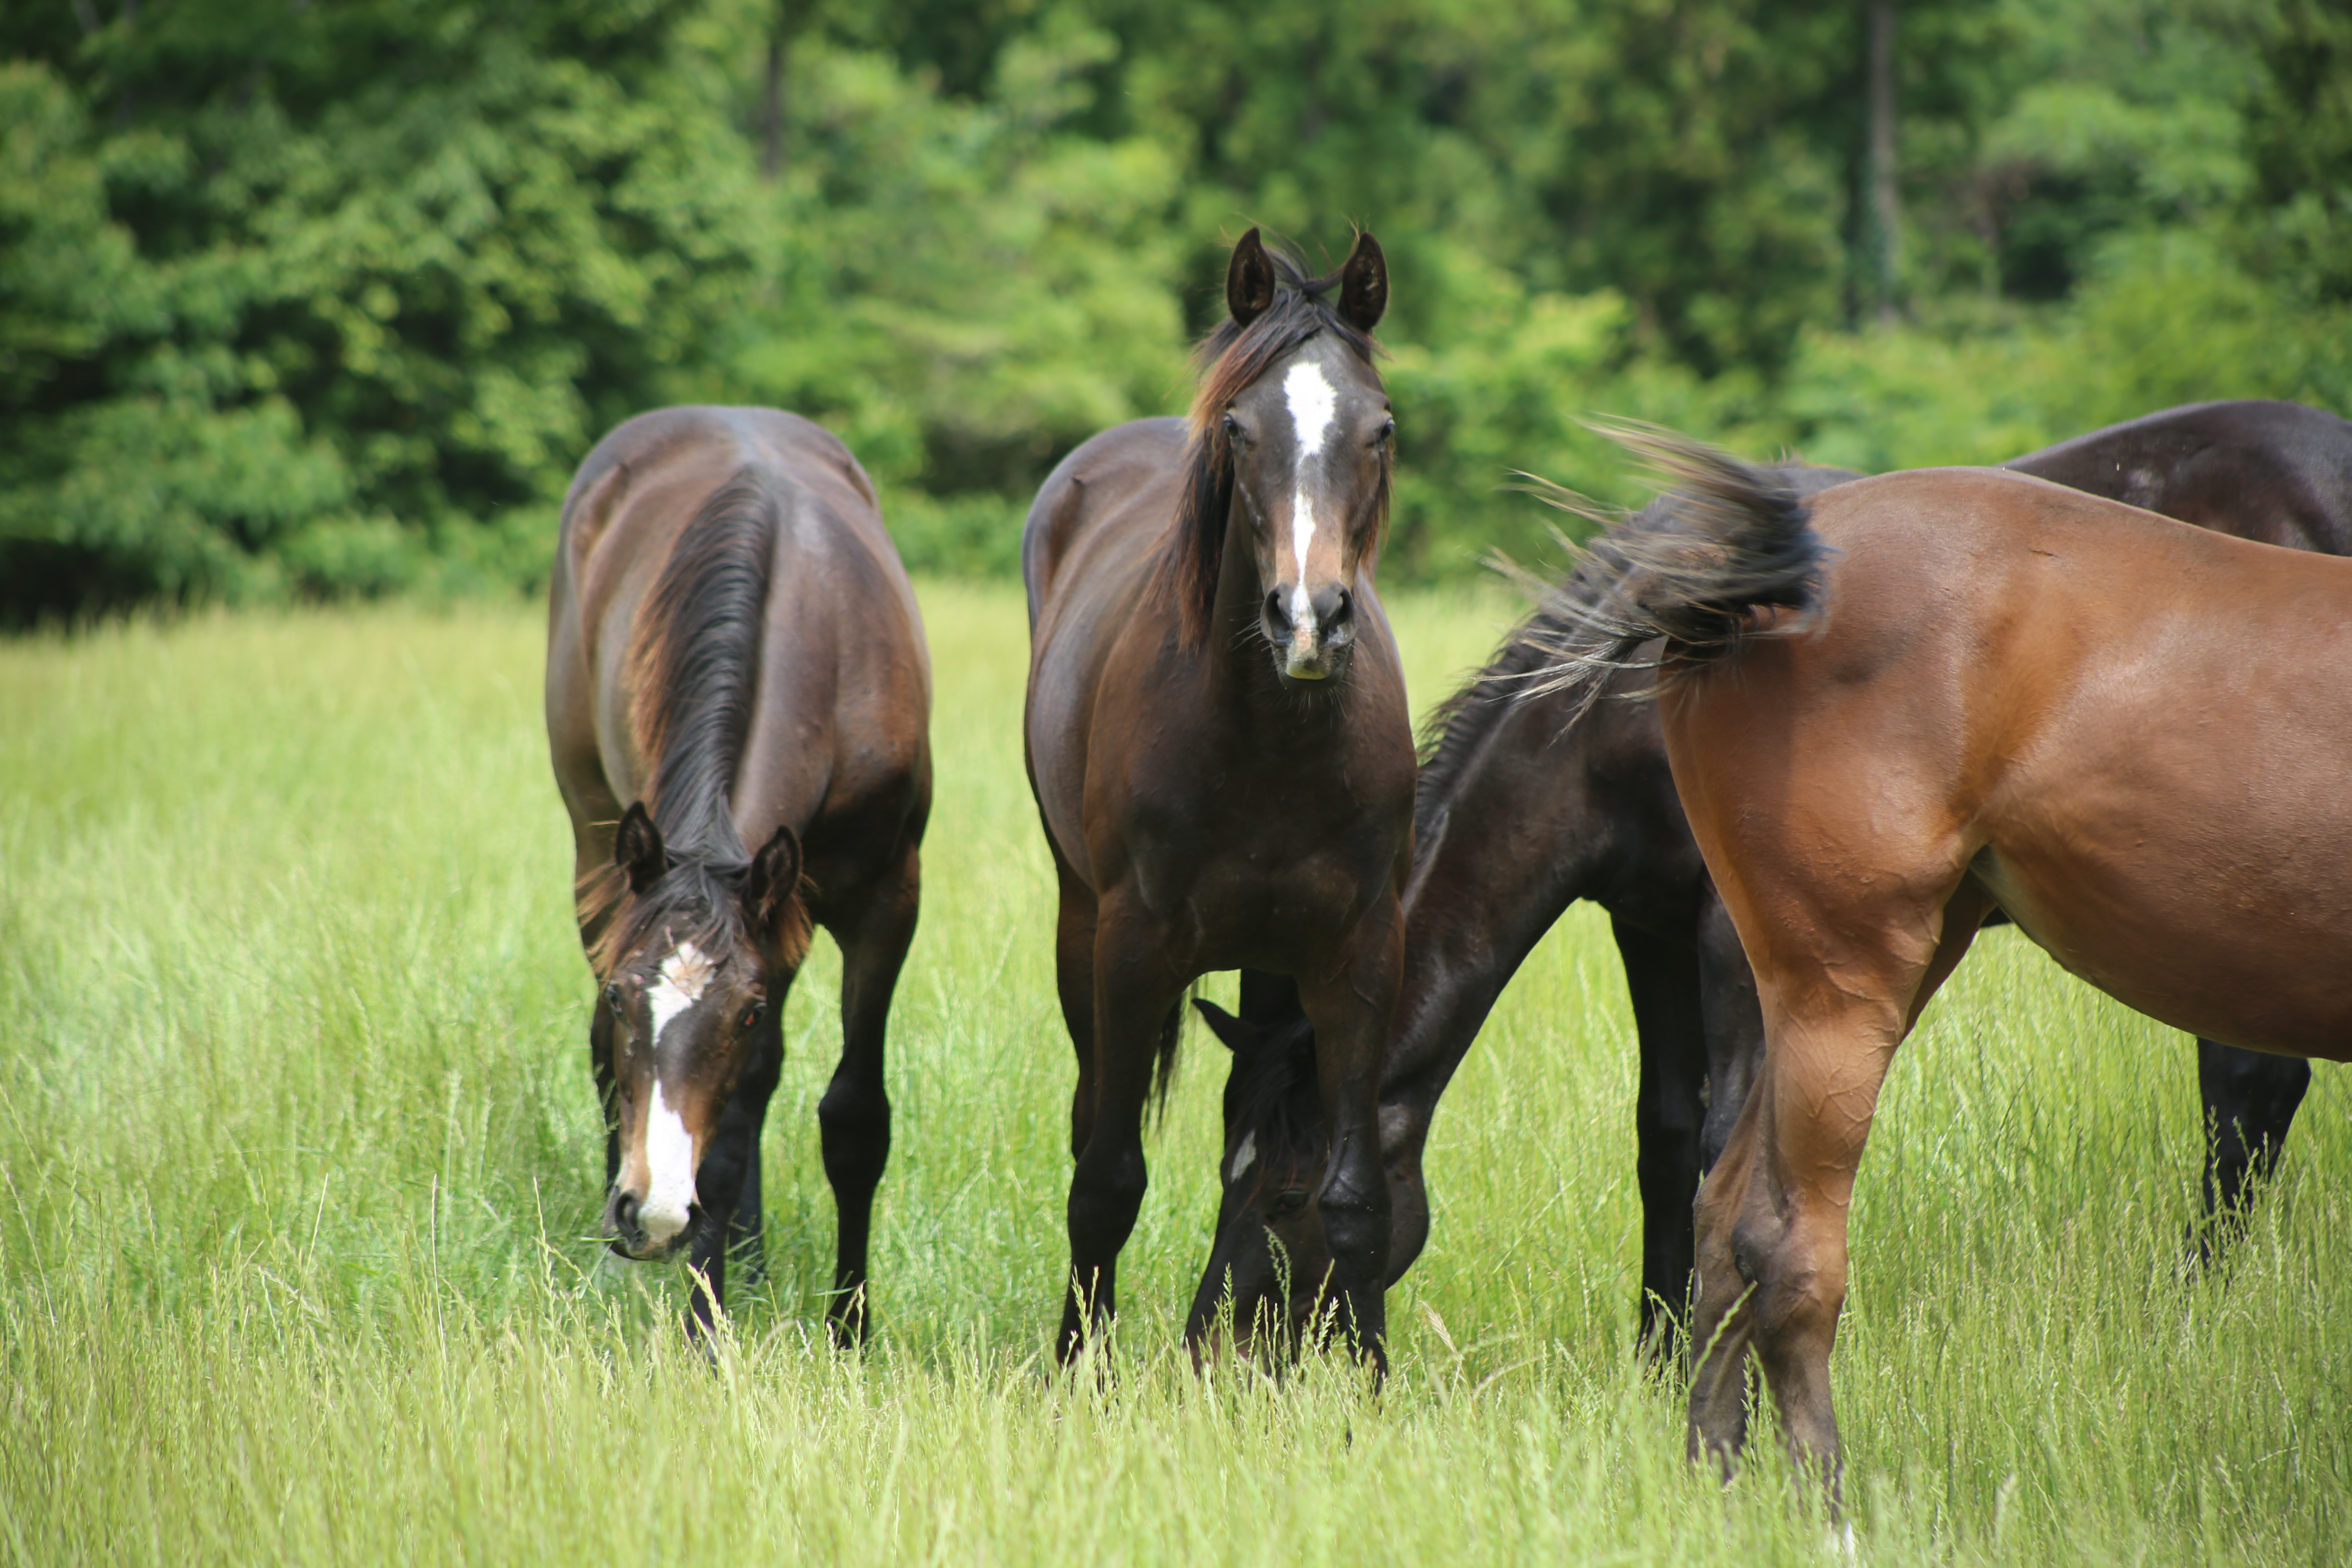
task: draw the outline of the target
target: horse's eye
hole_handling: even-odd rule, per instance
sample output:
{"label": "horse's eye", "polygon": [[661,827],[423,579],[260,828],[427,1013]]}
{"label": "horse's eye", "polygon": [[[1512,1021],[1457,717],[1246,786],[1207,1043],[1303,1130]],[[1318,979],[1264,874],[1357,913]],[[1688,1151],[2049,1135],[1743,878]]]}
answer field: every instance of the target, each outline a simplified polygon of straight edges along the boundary
{"label": "horse's eye", "polygon": [[754,1027],[764,1013],[766,1005],[763,1000],[752,1002],[748,1007],[743,1016],[740,1027],[747,1031]]}
{"label": "horse's eye", "polygon": [[1223,430],[1230,442],[1235,445],[1246,445],[1248,437],[1237,417],[1229,411],[1223,417]]}
{"label": "horse's eye", "polygon": [[1295,1214],[1306,1205],[1308,1194],[1301,1186],[1284,1189],[1277,1196],[1273,1206],[1273,1214],[1278,1217]]}
{"label": "horse's eye", "polygon": [[1384,421],[1382,425],[1376,432],[1373,442],[1376,447],[1387,445],[1392,439],[1396,428],[1395,422],[1392,417]]}
{"label": "horse's eye", "polygon": [[604,989],[604,1000],[614,1015],[617,1018],[625,1018],[625,1010],[621,989],[617,983],[609,983]]}

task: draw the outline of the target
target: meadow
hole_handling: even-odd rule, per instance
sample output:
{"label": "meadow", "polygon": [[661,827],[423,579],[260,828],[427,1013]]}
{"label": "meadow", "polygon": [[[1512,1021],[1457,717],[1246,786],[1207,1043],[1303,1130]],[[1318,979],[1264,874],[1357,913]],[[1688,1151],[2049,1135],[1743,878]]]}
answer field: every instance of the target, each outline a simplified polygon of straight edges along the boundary
{"label": "meadow", "polygon": [[[1683,1463],[1679,1394],[1633,1353],[1633,1029],[1604,920],[1572,911],[1510,987],[1440,1113],[1428,1161],[1437,1214],[1429,1250],[1391,1299],[1395,1374],[1374,1394],[1343,1361],[1313,1361],[1280,1382],[1226,1367],[1196,1377],[1177,1342],[1210,1222],[1221,1053],[1197,1026],[1160,1129],[1108,1380],[1049,1376],[1073,1066],[1050,990],[1051,878],[1019,763],[1024,615],[1015,587],[927,582],[939,778],[921,929],[893,1017],[894,1156],[877,1215],[875,1343],[862,1358],[833,1353],[820,1326],[834,1230],[813,1115],[837,1045],[835,956],[822,939],[784,1016],[789,1060],[767,1131],[768,1279],[739,1296],[714,1369],[683,1345],[681,1273],[614,1263],[595,1239],[602,1152],[583,1047],[592,987],[570,924],[568,844],[538,715],[541,616],[520,605],[186,615],[0,643],[0,1554],[13,1563],[635,1562],[1816,1563],[1830,1552],[1821,1514],[1764,1444],[1728,1489]],[[1854,1283],[1835,1358],[1859,1558],[1867,1563],[2344,1563],[2352,1536],[2352,1074],[2321,1067],[2280,1173],[2227,1271],[2184,1279],[2178,1263],[2197,1187],[2192,1047],[2074,983],[2013,932],[1989,933],[1898,1058],[1854,1202]],[[1513,610],[1498,595],[1402,594],[1392,605],[1422,708],[1486,653]]]}

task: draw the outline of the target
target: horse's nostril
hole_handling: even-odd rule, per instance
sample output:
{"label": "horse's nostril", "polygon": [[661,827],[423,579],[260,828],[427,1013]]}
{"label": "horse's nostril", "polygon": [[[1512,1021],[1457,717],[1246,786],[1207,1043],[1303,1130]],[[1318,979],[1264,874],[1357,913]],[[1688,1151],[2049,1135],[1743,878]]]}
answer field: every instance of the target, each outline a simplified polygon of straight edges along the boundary
{"label": "horse's nostril", "polygon": [[1291,630],[1291,621],[1285,605],[1284,593],[1278,588],[1267,594],[1263,611],[1265,620],[1268,632],[1278,641],[1286,639]]}
{"label": "horse's nostril", "polygon": [[634,1232],[638,1228],[637,1219],[642,1201],[635,1195],[625,1191],[616,1194],[614,1206],[614,1215],[616,1227],[625,1232]]}

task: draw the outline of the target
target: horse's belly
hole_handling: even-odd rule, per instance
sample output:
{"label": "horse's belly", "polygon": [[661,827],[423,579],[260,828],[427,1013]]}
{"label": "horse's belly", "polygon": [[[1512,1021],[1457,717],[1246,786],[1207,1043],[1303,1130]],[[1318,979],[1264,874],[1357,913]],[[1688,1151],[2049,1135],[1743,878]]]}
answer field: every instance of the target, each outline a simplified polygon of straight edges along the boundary
{"label": "horse's belly", "polygon": [[2126,857],[2086,853],[2080,840],[2058,855],[2035,845],[2013,845],[1979,860],[1976,873],[2015,922],[2069,971],[2138,1011],[2189,1032],[2244,1047],[2339,1060],[2352,1059],[2352,914],[2345,909],[2352,886],[2352,846],[2344,845],[2286,875],[2252,858],[2218,866],[2210,854],[2219,844],[2182,844],[2188,834],[2140,834]]}

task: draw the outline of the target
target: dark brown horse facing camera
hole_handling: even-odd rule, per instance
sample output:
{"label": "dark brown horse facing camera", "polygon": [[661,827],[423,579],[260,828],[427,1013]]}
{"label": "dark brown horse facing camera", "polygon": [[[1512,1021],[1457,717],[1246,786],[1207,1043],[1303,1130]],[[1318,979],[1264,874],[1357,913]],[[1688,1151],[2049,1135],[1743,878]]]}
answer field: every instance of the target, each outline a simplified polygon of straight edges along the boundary
{"label": "dark brown horse facing camera", "polygon": [[[1319,1111],[1336,1147],[1317,1191],[1333,1267],[1316,1287],[1359,1352],[1380,1364],[1390,1215],[1374,1118],[1380,1064],[1402,952],[1399,900],[1410,850],[1414,759],[1402,670],[1372,578],[1388,497],[1393,419],[1371,358],[1388,284],[1380,247],[1363,234],[1338,273],[1314,279],[1250,231],[1234,248],[1226,284],[1230,317],[1202,344],[1203,377],[1189,420],[1140,420],[1094,437],[1055,469],[1031,509],[1023,546],[1034,646],[1025,722],[1027,768],[1059,878],[1058,992],[1080,1070],[1072,1106],[1071,1268],[1056,1352],[1067,1362],[1115,1310],[1115,1268],[1147,1186],[1141,1126],[1156,1073],[1165,1087],[1187,984],[1211,970],[1244,969],[1244,989],[1300,1006],[1315,1025]],[[1214,1329],[1196,1313],[1186,1334],[1199,1354]]]}
{"label": "dark brown horse facing camera", "polygon": [[1929,470],[1855,481],[1801,501],[1769,474],[1672,437],[1634,434],[1678,487],[1667,504],[1599,538],[1580,569],[1558,673],[1573,700],[1593,692],[1651,637],[1668,639],[1657,703],[1670,762],[1693,833],[1755,968],[1767,1033],[1764,1057],[1727,1148],[1700,1191],[1690,1447],[1729,1465],[1746,1438],[1746,1363],[1758,1358],[1796,1462],[1818,1470],[1836,1503],[1841,1466],[1828,1364],[1847,1282],[1847,1205],[1892,1054],[1995,907],[2077,975],[2161,1022],[2245,1047],[2340,1060],[2352,1054],[2352,822],[2339,785],[2352,770],[2352,563],[2242,542],[2000,469]]}
{"label": "dark brown horse facing camera", "polygon": [[[1639,1334],[1659,1356],[1674,1353],[1695,1261],[1691,1201],[1729,1132],[1763,1044],[1752,976],[1676,800],[1654,706],[1643,700],[1601,700],[1571,723],[1567,694],[1528,691],[1561,623],[1541,611],[1515,629],[1493,661],[1432,716],[1418,784],[1413,867],[1405,893],[1406,961],[1383,1071],[1381,1121],[1392,1213],[1389,1283],[1401,1279],[1425,1245],[1430,1215],[1422,1160],[1436,1105],[1510,977],[1570,902],[1588,898],[1609,911],[1633,1005],[1640,1070],[1634,1109],[1636,1172],[1643,1209]],[[2238,401],[2176,408],[2078,437],[2006,466],[2230,534],[2336,554],[2352,553],[2352,423],[2291,403]],[[1314,1095],[1313,1035],[1295,1007],[1233,1018],[1204,1002],[1202,1013],[1236,1056],[1226,1105],[1222,1223],[1200,1286],[1200,1313],[1229,1297],[1238,1323],[1277,1322],[1302,1313],[1328,1258],[1307,1196],[1319,1179],[1326,1142]],[[2200,1041],[2200,1075],[2206,1118],[2205,1215],[2192,1240],[2201,1258],[2231,1229],[2276,1157],[2311,1076],[2305,1061]],[[1857,476],[1790,463],[1768,470],[1802,497]],[[1652,682],[1647,670],[1612,675],[1608,696],[1641,698]],[[1286,1298],[1277,1257],[1294,1286]]]}
{"label": "dark brown horse facing camera", "polygon": [[842,444],[811,422],[772,409],[667,408],[626,421],[590,453],[567,496],[552,582],[545,707],[554,771],[574,828],[579,930],[600,989],[590,1028],[591,1058],[607,1127],[605,1230],[616,1253],[641,1260],[687,1257],[703,1279],[688,1324],[698,1333],[723,1305],[727,1253],[740,1246],[757,1268],[761,1218],[759,1138],[782,1062],[781,1013],[816,924],[833,934],[843,953],[843,1057],[818,1109],[825,1169],[838,1205],[838,1259],[827,1319],[839,1338],[862,1339],[872,1201],[889,1153],[889,1109],[883,1079],[885,1021],[919,912],[919,847],[929,808],[929,665],[918,608],[865,473]]}

